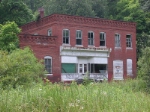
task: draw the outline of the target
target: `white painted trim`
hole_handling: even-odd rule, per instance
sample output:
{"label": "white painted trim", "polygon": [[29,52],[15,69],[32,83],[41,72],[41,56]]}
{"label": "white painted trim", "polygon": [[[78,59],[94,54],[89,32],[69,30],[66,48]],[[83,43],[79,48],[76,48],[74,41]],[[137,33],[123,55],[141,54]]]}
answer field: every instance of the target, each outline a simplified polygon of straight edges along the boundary
{"label": "white painted trim", "polygon": [[[52,29],[50,27],[47,31],[47,35],[50,36],[52,36]],[[49,31],[51,31],[51,35],[49,35]]]}
{"label": "white painted trim", "polygon": [[122,80],[123,78],[124,71],[123,60],[113,60],[113,79],[116,80]]}
{"label": "white painted trim", "polygon": [[[93,45],[89,45],[89,44],[88,42],[88,46],[93,46],[94,48],[95,43],[94,32],[92,31],[88,31],[88,33],[93,33]],[[89,40],[89,37],[88,38]]]}
{"label": "white painted trim", "polygon": [[[68,29],[63,29],[62,32],[62,45],[70,45],[70,30]],[[64,43],[63,42],[63,32],[64,30],[68,30],[69,32],[69,43],[68,44]]]}
{"label": "white painted trim", "polygon": [[132,35],[131,34],[126,34],[126,36],[127,38],[127,35],[130,35],[131,37],[131,47],[127,47],[126,45],[126,49],[130,49],[134,47],[132,47]]}
{"label": "white painted trim", "polygon": [[[76,30],[76,33],[77,35],[77,31],[81,31],[81,45],[77,45],[77,42],[76,44],[77,46],[81,46],[82,45],[83,47],[83,43],[82,34],[82,30]],[[78,39],[77,36],[76,34],[76,39],[77,40]]]}
{"label": "white painted trim", "polygon": [[[102,46],[100,45],[100,47],[106,47],[106,32],[101,32],[99,33],[99,42],[100,42],[100,35],[101,33],[104,33],[104,38],[105,38],[105,46]],[[99,43],[100,44],[100,43]]]}
{"label": "white painted trim", "polygon": [[115,44],[115,48],[121,48],[121,34],[117,33],[115,33],[115,40],[116,38],[116,34],[118,34],[120,39],[120,46],[118,47],[116,46],[116,42]]}
{"label": "white painted trim", "polygon": [[[45,56],[44,59],[44,67],[45,65],[45,59],[51,59],[51,74],[52,72],[52,67],[53,69],[52,62],[52,57],[50,56]],[[49,73],[48,72],[48,74],[49,74]]]}

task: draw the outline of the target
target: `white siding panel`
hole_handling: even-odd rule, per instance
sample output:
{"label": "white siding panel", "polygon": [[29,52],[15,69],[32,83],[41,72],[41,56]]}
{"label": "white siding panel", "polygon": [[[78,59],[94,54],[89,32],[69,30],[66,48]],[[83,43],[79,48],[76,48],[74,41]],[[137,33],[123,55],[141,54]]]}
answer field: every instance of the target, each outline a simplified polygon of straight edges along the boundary
{"label": "white siding panel", "polygon": [[99,57],[95,57],[90,59],[90,63],[92,63],[95,64],[93,63],[98,64],[108,64],[108,58],[99,58],[101,57],[97,58]]}
{"label": "white siding panel", "polygon": [[65,56],[61,56],[61,63],[77,63],[77,57]]}

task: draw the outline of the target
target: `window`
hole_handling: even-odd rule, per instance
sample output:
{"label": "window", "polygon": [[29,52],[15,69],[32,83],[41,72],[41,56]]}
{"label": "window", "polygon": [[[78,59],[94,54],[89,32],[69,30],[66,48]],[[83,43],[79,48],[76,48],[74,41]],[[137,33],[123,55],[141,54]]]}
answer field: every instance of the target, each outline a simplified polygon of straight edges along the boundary
{"label": "window", "polygon": [[44,57],[44,60],[45,68],[48,73],[52,73],[52,57],[48,56]]}
{"label": "window", "polygon": [[82,45],[82,32],[79,30],[77,30],[76,33],[76,45]]}
{"label": "window", "polygon": [[88,45],[94,45],[94,33],[92,32],[88,32]]}
{"label": "window", "polygon": [[63,44],[69,44],[69,42],[70,34],[68,29],[64,29],[63,32]]}
{"label": "window", "polygon": [[63,63],[61,64],[62,68],[62,73],[76,73],[76,64],[74,63]]}
{"label": "window", "polygon": [[34,35],[38,35],[38,33],[34,33]]}
{"label": "window", "polygon": [[82,74],[86,74],[86,73],[88,69],[88,65],[86,64],[79,64],[79,69],[78,67],[79,72],[78,73]]}
{"label": "window", "polygon": [[52,36],[52,30],[50,28],[48,31],[48,36]]}
{"label": "window", "polygon": [[126,47],[132,47],[131,39],[131,35],[126,35]]}
{"label": "window", "polygon": [[132,76],[132,59],[127,59],[127,74],[128,76]]}
{"label": "window", "polygon": [[115,34],[115,47],[120,47],[121,46],[120,43],[120,34]]}
{"label": "window", "polygon": [[123,61],[121,60],[114,60],[113,63],[113,74],[114,80],[123,80]]}
{"label": "window", "polygon": [[106,46],[106,33],[102,32],[100,34],[100,46]]}

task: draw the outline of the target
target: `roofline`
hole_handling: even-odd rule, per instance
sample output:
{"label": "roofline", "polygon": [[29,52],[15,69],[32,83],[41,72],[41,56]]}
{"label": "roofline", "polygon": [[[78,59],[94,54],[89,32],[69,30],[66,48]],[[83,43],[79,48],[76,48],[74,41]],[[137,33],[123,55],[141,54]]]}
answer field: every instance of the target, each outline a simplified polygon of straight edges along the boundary
{"label": "roofline", "polygon": [[[89,19],[87,18],[94,19],[104,20],[109,21],[107,20],[111,21],[113,21],[117,22],[115,21],[121,22],[132,23],[136,24],[136,22],[126,21],[120,20],[116,20],[103,18],[96,17],[92,17],[80,16],[74,15],[64,14],[54,13],[49,15],[48,15],[41,18],[39,19],[41,20],[50,16],[57,15],[71,16],[74,17],[79,17],[82,18],[80,17],[85,18]],[[34,21],[32,21],[25,24],[21,26],[19,27],[21,27],[34,22],[38,22],[36,20]]]}

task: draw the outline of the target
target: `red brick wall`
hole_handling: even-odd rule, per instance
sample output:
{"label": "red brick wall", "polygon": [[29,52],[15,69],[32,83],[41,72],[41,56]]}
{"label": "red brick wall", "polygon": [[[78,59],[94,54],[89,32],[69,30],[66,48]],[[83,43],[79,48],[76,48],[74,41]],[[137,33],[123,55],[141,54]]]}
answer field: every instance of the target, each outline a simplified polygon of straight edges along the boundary
{"label": "red brick wall", "polygon": [[[111,48],[112,50],[108,59],[108,69],[109,79],[110,81],[113,77],[113,60],[123,60],[124,78],[128,77],[127,76],[127,62],[126,64],[127,59],[132,59],[132,66],[134,77],[136,76],[136,27],[135,23],[124,22],[118,21],[107,20],[95,18],[89,18],[74,16],[63,15],[53,14],[55,15],[48,16],[37,22],[33,22],[25,25],[21,27],[22,29],[22,34],[32,34],[37,33],[41,35],[47,35],[47,31],[50,27],[52,30],[52,34],[53,36],[57,36],[56,42],[56,46],[50,47],[52,46],[40,46],[32,45],[31,47],[37,57],[37,58],[42,59],[47,55],[52,56],[53,60],[53,72],[54,76],[60,76],[61,72],[61,66],[60,51],[60,47],[58,47],[62,45],[62,30],[65,29],[69,29],[70,31],[70,45],[75,47],[76,43],[76,30],[81,30],[82,32],[82,39],[83,37],[82,43],[84,47],[88,47],[88,32],[93,30],[94,34],[94,45],[95,47],[99,47],[99,41],[100,43],[99,34],[101,32],[105,32],[106,34],[106,46],[107,48]],[[114,47],[115,41],[115,33],[117,33],[121,35],[121,48],[116,48]],[[127,50],[126,45],[126,35],[131,33],[132,37],[132,48]],[[23,45],[24,44],[20,45],[23,46]]]}

